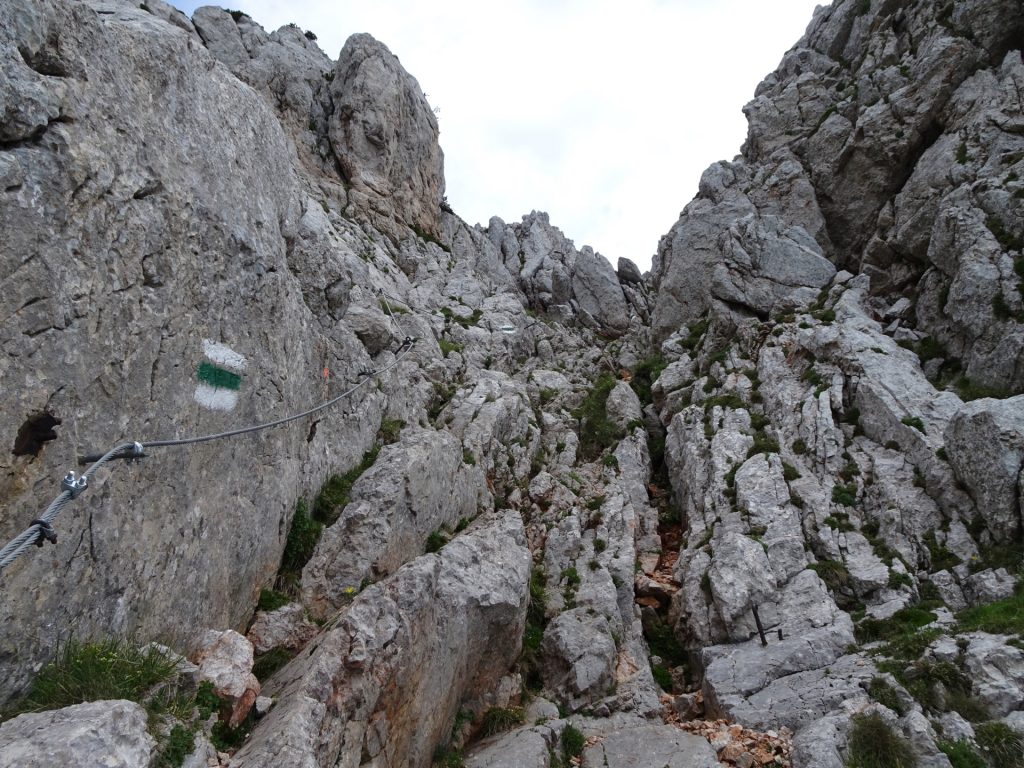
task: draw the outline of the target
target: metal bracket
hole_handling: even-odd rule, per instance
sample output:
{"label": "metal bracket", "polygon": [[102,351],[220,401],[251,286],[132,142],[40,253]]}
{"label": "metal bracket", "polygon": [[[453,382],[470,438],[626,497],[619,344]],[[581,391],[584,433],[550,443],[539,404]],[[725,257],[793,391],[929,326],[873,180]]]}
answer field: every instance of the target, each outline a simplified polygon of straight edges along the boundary
{"label": "metal bracket", "polygon": [[35,519],[29,525],[39,525],[39,530],[35,543],[37,547],[42,547],[47,540],[53,544],[57,544],[57,536],[50,523],[41,519]]}
{"label": "metal bracket", "polygon": [[80,477],[76,477],[75,471],[69,471],[62,481],[61,486],[62,490],[67,491],[73,500],[88,487],[88,478],[84,475]]}

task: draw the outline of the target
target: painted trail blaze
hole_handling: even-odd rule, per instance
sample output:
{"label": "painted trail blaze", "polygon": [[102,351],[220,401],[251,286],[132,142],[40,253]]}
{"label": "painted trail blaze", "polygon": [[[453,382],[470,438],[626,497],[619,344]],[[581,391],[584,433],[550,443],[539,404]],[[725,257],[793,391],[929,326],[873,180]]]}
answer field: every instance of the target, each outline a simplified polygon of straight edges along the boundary
{"label": "painted trail blaze", "polygon": [[238,390],[241,383],[241,376],[226,369],[214,365],[206,361],[202,361],[199,365],[197,371],[197,376],[200,381],[216,388],[223,388],[233,390]]}
{"label": "painted trail blaze", "polygon": [[194,400],[203,407],[212,410],[229,411],[234,409],[238,401],[238,393],[242,380],[241,372],[248,366],[246,358],[225,345],[206,339],[203,342],[203,352],[206,359],[199,363],[196,370],[198,382],[194,395]]}

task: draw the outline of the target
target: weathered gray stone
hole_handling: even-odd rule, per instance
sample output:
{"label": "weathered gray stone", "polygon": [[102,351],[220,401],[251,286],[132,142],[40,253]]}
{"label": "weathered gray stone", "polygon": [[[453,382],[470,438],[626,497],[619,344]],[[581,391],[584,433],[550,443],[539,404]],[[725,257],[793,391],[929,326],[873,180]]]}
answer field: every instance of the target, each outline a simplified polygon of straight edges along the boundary
{"label": "weathered gray stone", "polygon": [[517,730],[512,733],[485,740],[475,747],[466,755],[465,764],[468,768],[547,768],[550,764],[549,754],[550,746],[542,734],[534,730]]}
{"label": "weathered gray stone", "polygon": [[108,768],[147,768],[156,743],[147,730],[147,714],[141,706],[131,701],[116,700],[84,703],[52,711],[24,714],[0,724],[0,766],[7,768],[52,768],[59,765],[87,765]]}
{"label": "weathered gray stone", "polygon": [[383,447],[375,462],[352,487],[349,504],[343,509],[337,521],[325,530],[312,557],[303,570],[302,589],[303,602],[315,616],[324,617],[347,602],[366,580],[376,580],[395,571],[414,554],[423,551],[429,535],[443,526],[453,529],[461,517],[473,518],[477,511],[478,468],[465,464],[461,442],[446,431],[406,428],[400,442]]}
{"label": "weathered gray stone", "polygon": [[261,687],[259,681],[252,673],[254,660],[253,645],[243,636],[232,630],[219,631],[209,630],[203,637],[191,660],[199,667],[198,680],[212,683],[216,695],[227,704],[228,714],[226,721],[229,727],[235,728],[245,719],[260,693]]}
{"label": "weathered gray stone", "polygon": [[232,759],[231,766],[301,765],[312,766],[328,763],[350,768],[366,761],[359,758],[396,761],[420,768],[430,765],[434,747],[448,737],[462,698],[471,698],[495,686],[518,654],[520,638],[525,621],[530,561],[519,515],[511,510],[483,516],[438,553],[417,558],[387,579],[364,590],[319,643],[275,675],[277,706],[259,723],[245,746]]}
{"label": "weathered gray stone", "polygon": [[715,768],[719,765],[714,749],[705,739],[668,725],[649,725],[614,731],[584,751],[582,766],[589,768]]}
{"label": "weathered gray stone", "polygon": [[319,628],[307,618],[305,609],[298,603],[291,603],[271,611],[258,611],[246,635],[252,644],[255,653],[261,654],[278,647],[298,651],[319,632]]}
{"label": "weathered gray stone", "polygon": [[328,128],[332,147],[353,190],[366,196],[368,203],[385,213],[428,233],[438,232],[441,201],[444,193],[443,156],[438,141],[438,123],[416,80],[404,70],[396,57],[382,44],[365,34],[355,34],[348,39],[334,68],[330,91],[334,106]]}
{"label": "weathered gray stone", "polygon": [[1000,717],[1020,707],[1024,700],[1024,650],[1008,645],[1005,637],[981,632],[975,632],[962,636],[967,639],[968,645],[964,652],[962,663],[971,681],[973,694],[987,706],[994,717]]}
{"label": "weathered gray stone", "polygon": [[541,648],[545,688],[573,710],[594,702],[610,693],[614,682],[616,649],[606,618],[600,615],[590,615],[582,607],[560,613],[546,628]]}
{"label": "weathered gray stone", "polygon": [[967,485],[992,535],[999,541],[1012,541],[1021,531],[1021,500],[1023,493],[1020,483],[1021,471],[1024,466],[1024,395],[1006,400],[983,399],[963,404],[945,430],[947,452],[958,477]]}
{"label": "weathered gray stone", "polygon": [[618,427],[624,430],[632,423],[641,422],[643,417],[640,401],[630,385],[624,381],[619,381],[612,389],[606,401],[606,409],[608,418]]}

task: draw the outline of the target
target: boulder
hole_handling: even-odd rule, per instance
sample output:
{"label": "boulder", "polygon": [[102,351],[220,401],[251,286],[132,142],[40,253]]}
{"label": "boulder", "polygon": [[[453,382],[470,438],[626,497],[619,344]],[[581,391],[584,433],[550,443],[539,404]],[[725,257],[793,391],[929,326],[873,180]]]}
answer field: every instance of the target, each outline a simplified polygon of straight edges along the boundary
{"label": "boulder", "polygon": [[234,729],[246,718],[260,693],[261,687],[259,681],[252,673],[254,658],[253,646],[248,639],[232,630],[218,631],[209,629],[201,640],[198,649],[191,655],[191,661],[199,667],[198,682],[208,681],[213,685],[215,694],[225,703],[221,717]]}
{"label": "boulder", "polygon": [[1009,542],[1019,537],[1021,529],[1021,501],[1024,491],[1020,484],[1021,471],[1024,466],[1024,395],[1005,400],[983,399],[966,403],[955,414],[945,431],[946,452],[959,479],[966,484],[989,531],[998,542]]}
{"label": "boulder", "polygon": [[56,766],[103,766],[107,768],[148,768],[156,743],[147,730],[147,716],[145,710],[135,702],[116,700],[83,703],[51,711],[24,714],[0,723],[0,765],[4,768],[52,768]]}

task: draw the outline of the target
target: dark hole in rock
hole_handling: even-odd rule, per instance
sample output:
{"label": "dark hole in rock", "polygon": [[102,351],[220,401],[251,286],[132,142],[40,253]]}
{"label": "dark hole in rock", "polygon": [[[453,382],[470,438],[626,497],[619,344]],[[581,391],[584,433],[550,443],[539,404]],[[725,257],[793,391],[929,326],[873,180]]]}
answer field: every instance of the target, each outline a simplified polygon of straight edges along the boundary
{"label": "dark hole in rock", "polygon": [[19,429],[12,452],[16,456],[28,455],[33,456],[38,456],[45,442],[51,441],[57,438],[55,427],[61,424],[61,420],[46,411],[29,416]]}

